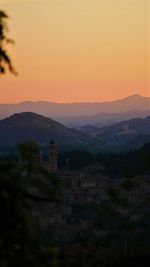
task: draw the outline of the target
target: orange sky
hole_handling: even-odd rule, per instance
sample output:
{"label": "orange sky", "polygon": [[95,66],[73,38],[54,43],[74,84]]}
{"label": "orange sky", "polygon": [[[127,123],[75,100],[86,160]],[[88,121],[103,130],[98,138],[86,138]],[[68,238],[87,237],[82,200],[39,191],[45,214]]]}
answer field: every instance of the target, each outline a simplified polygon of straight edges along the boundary
{"label": "orange sky", "polygon": [[10,34],[15,40],[16,44],[10,50],[14,63],[20,75],[16,77],[10,74],[4,77],[0,78],[0,103],[20,102],[26,100],[42,100],[60,102],[77,102],[108,101],[134,94],[139,94],[148,96],[148,63],[149,59],[148,46],[148,8],[149,0],[0,0],[0,8],[6,10],[10,17],[9,23],[10,29]]}

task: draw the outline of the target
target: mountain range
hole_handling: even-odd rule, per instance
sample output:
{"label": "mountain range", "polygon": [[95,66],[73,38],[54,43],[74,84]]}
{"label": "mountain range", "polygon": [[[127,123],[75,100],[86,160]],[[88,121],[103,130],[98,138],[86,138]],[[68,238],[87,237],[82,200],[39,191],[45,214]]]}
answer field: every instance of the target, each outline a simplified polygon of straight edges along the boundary
{"label": "mountain range", "polygon": [[[149,117],[143,118],[136,118],[128,120],[123,121],[119,123],[113,124],[109,126],[95,129],[90,126],[90,136],[97,139],[101,143],[103,143],[103,149],[115,151],[123,151],[131,149],[133,149],[141,147],[144,143],[149,142],[150,142],[150,115]],[[85,128],[84,131],[85,133]]]}
{"label": "mountain range", "polygon": [[55,119],[60,122],[68,126],[74,127],[76,125],[80,126],[84,124],[84,125],[90,123],[95,124],[99,123],[100,126],[105,125],[119,121],[123,119],[128,119],[139,116],[141,117],[145,116],[145,113],[149,112],[150,108],[150,98],[138,95],[134,95],[119,100],[108,102],[83,103],[56,103],[40,101],[35,102],[29,101],[24,102],[15,104],[0,104],[0,118],[2,119],[14,114],[14,113],[27,112],[31,112],[36,113]]}
{"label": "mountain range", "polygon": [[59,117],[55,119],[57,120],[63,124],[68,127],[72,127],[76,128],[80,130],[88,125],[92,125],[94,127],[99,127],[108,126],[122,121],[131,119],[136,118],[144,118],[148,116],[150,116],[150,109],[148,110],[130,110],[125,112],[115,113],[104,113],[104,112],[88,116],[84,115],[77,116],[63,117],[61,118]]}
{"label": "mountain range", "polygon": [[[65,151],[75,149],[81,149],[88,150],[93,152],[110,151],[126,151],[130,149],[134,149],[140,147],[145,143],[150,141],[150,117],[142,118],[137,118],[123,121],[119,123],[114,124],[110,126],[104,127],[99,128],[91,125],[84,128],[84,133],[80,131],[75,129],[71,129],[64,126],[56,121],[38,114],[29,112],[24,112],[22,113],[18,113],[11,116],[0,121],[0,152],[6,151],[15,148],[16,144],[22,142],[26,140],[35,140],[41,145],[43,149],[48,149],[49,142],[53,139],[56,143],[59,151]],[[90,126],[90,131],[86,130]]]}

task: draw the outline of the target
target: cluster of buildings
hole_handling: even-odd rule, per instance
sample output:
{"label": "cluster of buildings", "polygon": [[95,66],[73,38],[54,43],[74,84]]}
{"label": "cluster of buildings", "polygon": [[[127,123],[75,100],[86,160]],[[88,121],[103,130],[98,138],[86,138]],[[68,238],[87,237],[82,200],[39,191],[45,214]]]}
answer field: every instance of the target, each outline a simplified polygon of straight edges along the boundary
{"label": "cluster of buildings", "polygon": [[[146,176],[142,177],[137,177],[130,179],[125,178],[123,179],[112,179],[108,177],[104,177],[100,173],[94,176],[89,174],[85,174],[73,171],[64,171],[58,170],[57,161],[57,151],[55,143],[51,141],[50,148],[50,154],[48,166],[49,171],[56,174],[60,182],[61,191],[58,201],[51,203],[42,203],[40,207],[39,206],[34,208],[33,213],[35,219],[42,227],[44,231],[49,238],[53,238],[56,242],[70,242],[82,237],[87,233],[103,234],[108,231],[105,229],[100,229],[97,222],[101,219],[98,217],[102,208],[109,207],[109,209],[116,210],[120,215],[127,216],[131,213],[131,220],[138,220],[142,215],[145,209],[138,210],[138,204],[140,209],[142,203],[144,203],[144,199],[149,198],[150,192],[150,177]],[[132,213],[132,209],[138,211]]]}

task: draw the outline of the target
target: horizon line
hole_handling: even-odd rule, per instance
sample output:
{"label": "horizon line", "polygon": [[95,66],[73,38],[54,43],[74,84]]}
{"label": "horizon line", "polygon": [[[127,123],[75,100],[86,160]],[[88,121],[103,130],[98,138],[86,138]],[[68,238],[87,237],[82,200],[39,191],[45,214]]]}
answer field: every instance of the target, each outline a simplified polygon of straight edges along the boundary
{"label": "horizon line", "polygon": [[70,104],[91,104],[102,103],[100,104],[105,103],[109,103],[117,101],[121,101],[121,100],[133,97],[136,97],[149,98],[149,96],[147,96],[139,94],[132,94],[134,95],[129,95],[122,98],[118,98],[113,100],[100,101],[96,101],[88,102],[89,101],[81,102],[57,102],[53,101],[39,100],[23,100],[18,102],[2,103],[0,101],[0,105],[16,105],[26,103],[38,103],[40,102],[54,104],[63,104],[61,105]]}

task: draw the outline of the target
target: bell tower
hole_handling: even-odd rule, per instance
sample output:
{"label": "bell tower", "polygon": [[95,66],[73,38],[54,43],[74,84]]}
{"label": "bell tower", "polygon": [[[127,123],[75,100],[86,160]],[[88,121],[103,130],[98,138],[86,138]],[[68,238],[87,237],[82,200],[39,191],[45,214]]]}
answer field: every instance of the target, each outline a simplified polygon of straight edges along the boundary
{"label": "bell tower", "polygon": [[50,143],[49,158],[49,169],[53,171],[57,170],[57,151],[56,146],[54,142],[55,141],[51,141]]}

